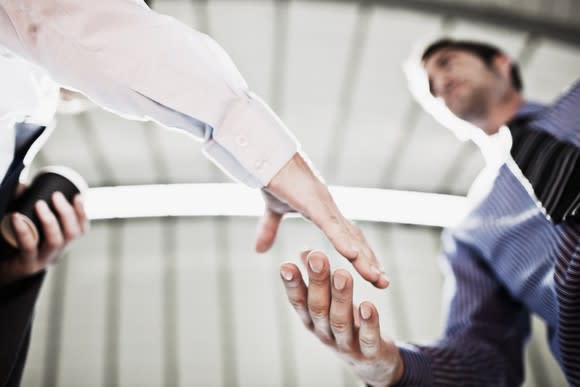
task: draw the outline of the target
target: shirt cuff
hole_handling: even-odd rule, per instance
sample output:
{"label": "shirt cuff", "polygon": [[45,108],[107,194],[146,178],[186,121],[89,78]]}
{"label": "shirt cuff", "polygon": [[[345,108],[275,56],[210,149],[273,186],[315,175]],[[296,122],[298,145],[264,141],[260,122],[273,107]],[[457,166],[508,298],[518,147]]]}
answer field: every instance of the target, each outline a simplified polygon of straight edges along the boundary
{"label": "shirt cuff", "polygon": [[[213,141],[221,146],[239,162],[248,173],[256,178],[262,186],[266,186],[271,180],[286,164],[299,149],[299,145],[297,141],[273,111],[256,95],[249,92],[246,96],[236,99],[229,108],[221,124],[214,128],[213,135]],[[219,158],[213,158],[220,164]],[[207,153],[211,152],[206,148]]]}
{"label": "shirt cuff", "polygon": [[433,380],[429,357],[424,354],[415,346],[407,344],[402,344],[398,344],[400,355],[403,360],[404,368],[403,375],[399,383],[395,384],[394,387],[413,386],[431,386],[433,381]]}
{"label": "shirt cuff", "polygon": [[251,188],[261,188],[263,185],[255,176],[248,172],[244,166],[242,166],[238,160],[224,148],[213,140],[209,140],[204,144],[203,151],[207,158],[213,161],[222,171],[235,180]]}

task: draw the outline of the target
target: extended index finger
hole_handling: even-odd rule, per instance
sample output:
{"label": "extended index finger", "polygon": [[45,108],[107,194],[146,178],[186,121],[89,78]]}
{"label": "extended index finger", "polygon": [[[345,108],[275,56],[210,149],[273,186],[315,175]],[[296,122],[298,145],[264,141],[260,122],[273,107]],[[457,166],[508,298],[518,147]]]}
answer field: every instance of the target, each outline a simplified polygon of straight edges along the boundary
{"label": "extended index finger", "polygon": [[307,306],[307,297],[308,291],[306,285],[303,280],[300,271],[296,265],[292,263],[283,263],[280,268],[280,274],[285,287],[288,299],[304,324],[308,329],[312,329],[313,325]]}

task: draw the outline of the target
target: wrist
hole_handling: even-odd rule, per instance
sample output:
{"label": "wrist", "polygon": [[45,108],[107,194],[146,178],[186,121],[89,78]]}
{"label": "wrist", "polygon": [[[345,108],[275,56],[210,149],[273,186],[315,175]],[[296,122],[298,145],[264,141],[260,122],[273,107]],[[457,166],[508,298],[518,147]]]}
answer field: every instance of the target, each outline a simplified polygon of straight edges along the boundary
{"label": "wrist", "polygon": [[[300,210],[309,209],[314,204],[319,204],[320,199],[326,202],[332,201],[332,197],[328,188],[316,175],[306,160],[302,157],[300,153],[296,152],[292,157],[278,173],[274,177],[265,188],[280,199],[285,201],[295,208]],[[319,199],[313,201],[312,198]]]}
{"label": "wrist", "polygon": [[397,355],[401,359],[398,363],[398,370],[394,372],[394,375],[398,373],[402,376],[397,381],[396,387],[404,386],[431,385],[433,382],[433,376],[431,364],[431,358],[419,347],[410,343],[398,342],[396,344],[398,352]]}
{"label": "wrist", "polygon": [[359,373],[368,387],[381,387],[398,386],[402,379],[404,374],[404,362],[399,350],[394,344],[387,342],[386,345],[387,350],[386,352],[386,356],[384,357],[376,363],[375,371],[372,375],[368,375],[365,377]]}
{"label": "wrist", "polygon": [[397,363],[393,374],[393,378],[391,383],[390,384],[391,386],[396,385],[400,382],[403,376],[404,372],[404,362],[402,357],[398,348],[397,349]]}

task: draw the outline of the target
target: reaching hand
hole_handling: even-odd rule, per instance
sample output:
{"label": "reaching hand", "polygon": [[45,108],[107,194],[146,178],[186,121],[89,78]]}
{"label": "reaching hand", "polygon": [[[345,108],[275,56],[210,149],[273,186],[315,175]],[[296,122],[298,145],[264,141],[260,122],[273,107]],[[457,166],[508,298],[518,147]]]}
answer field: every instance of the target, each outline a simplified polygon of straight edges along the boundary
{"label": "reaching hand", "polygon": [[259,226],[256,247],[257,252],[263,252],[269,249],[273,243],[281,220],[285,213],[293,211],[298,212],[311,221],[322,230],[338,252],[350,261],[363,278],[372,283],[379,288],[386,288],[389,282],[380,265],[373,251],[359,228],[344,217],[336,205],[327,187],[317,178],[303,158],[297,153],[271,181],[265,190],[266,206],[266,212]]}
{"label": "reaching hand", "polygon": [[48,265],[55,263],[66,247],[74,240],[86,232],[88,228],[88,223],[80,195],[75,196],[72,206],[66,199],[62,193],[58,192],[52,195],[52,203],[57,213],[53,212],[45,201],[38,201],[35,205],[35,211],[41,222],[44,240],[41,246],[35,241],[34,234],[22,219],[23,215],[16,213],[10,217],[18,245],[18,252],[16,256],[0,260],[0,284],[4,285],[19,280],[37,273],[45,269]]}
{"label": "reaching hand", "polygon": [[307,329],[314,333],[320,341],[333,349],[343,359],[352,366],[355,373],[366,383],[376,387],[395,384],[401,379],[403,372],[403,363],[397,347],[392,341],[381,338],[378,311],[372,303],[364,302],[357,308],[353,306],[353,280],[347,270],[337,269],[331,276],[328,258],[320,251],[304,252],[301,258],[308,269],[309,285],[305,284],[297,266],[291,263],[286,263],[281,266],[281,275],[288,298]]}

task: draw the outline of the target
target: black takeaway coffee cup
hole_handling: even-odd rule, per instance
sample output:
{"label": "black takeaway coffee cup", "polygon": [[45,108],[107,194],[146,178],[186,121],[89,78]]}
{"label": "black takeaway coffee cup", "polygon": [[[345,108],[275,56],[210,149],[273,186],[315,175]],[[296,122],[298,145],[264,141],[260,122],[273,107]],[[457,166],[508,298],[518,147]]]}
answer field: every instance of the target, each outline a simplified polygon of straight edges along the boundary
{"label": "black takeaway coffee cup", "polygon": [[18,245],[12,226],[11,215],[16,212],[25,215],[24,221],[33,233],[37,242],[40,243],[44,240],[41,223],[37,216],[34,208],[35,204],[38,200],[44,200],[49,206],[54,213],[55,211],[52,202],[52,193],[60,191],[71,204],[76,194],[82,194],[87,191],[88,187],[86,182],[78,173],[71,169],[63,166],[51,166],[40,169],[30,185],[17,197],[10,204],[0,224],[0,231],[5,241],[15,249]]}

